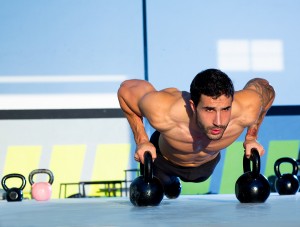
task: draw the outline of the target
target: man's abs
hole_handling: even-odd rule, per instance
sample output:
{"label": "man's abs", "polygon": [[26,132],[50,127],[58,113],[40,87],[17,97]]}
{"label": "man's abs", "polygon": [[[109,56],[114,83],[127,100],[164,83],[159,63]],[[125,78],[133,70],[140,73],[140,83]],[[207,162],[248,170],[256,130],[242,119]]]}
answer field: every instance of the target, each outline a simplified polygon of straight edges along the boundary
{"label": "man's abs", "polygon": [[193,151],[193,145],[187,143],[183,144],[178,144],[178,147],[182,148],[180,149],[175,149],[165,141],[165,140],[161,135],[159,138],[158,145],[159,149],[164,158],[176,165],[182,166],[185,167],[197,167],[202,165],[216,158],[219,153],[220,150],[212,151]]}

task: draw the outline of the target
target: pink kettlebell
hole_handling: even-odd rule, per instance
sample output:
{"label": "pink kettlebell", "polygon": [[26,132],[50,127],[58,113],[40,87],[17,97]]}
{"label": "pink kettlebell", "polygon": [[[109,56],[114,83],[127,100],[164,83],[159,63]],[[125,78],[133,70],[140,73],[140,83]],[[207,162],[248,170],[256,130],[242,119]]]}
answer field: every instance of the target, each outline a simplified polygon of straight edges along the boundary
{"label": "pink kettlebell", "polygon": [[[32,198],[38,201],[45,201],[50,199],[52,194],[52,184],[54,180],[54,178],[53,174],[50,170],[46,169],[35,169],[37,170],[33,170],[29,175],[29,181],[31,185],[32,186],[31,191]],[[39,182],[35,183],[33,180],[33,176],[37,174],[47,174],[49,177],[49,181],[47,182]]]}

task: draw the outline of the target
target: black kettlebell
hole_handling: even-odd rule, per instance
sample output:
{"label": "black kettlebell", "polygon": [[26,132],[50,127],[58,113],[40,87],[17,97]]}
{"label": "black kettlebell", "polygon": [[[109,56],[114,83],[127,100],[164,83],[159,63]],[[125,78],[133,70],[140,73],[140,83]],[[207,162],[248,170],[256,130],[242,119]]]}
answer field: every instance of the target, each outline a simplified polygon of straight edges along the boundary
{"label": "black kettlebell", "polygon": [[[298,159],[296,160],[298,167],[298,172],[299,172],[300,160],[300,159]],[[299,173],[298,174],[297,172],[297,177],[300,184],[300,177]],[[300,192],[300,189],[299,190]]]}
{"label": "black kettlebell", "polygon": [[155,206],[159,205],[162,200],[164,195],[164,191],[163,186],[160,181],[157,177],[153,176],[153,167],[152,156],[150,152],[146,151],[144,155],[144,175],[140,176],[133,180],[133,181],[130,186],[130,200],[133,205],[138,206]]}
{"label": "black kettlebell", "polygon": [[[274,171],[277,178],[275,182],[275,186],[276,190],[279,194],[280,195],[289,195],[296,194],[299,189],[299,182],[297,176],[298,170],[298,166],[297,161],[293,159],[288,157],[282,157],[284,158],[280,158],[275,162],[274,167]],[[280,165],[283,163],[288,163],[292,164],[293,168],[292,173],[287,173],[281,174],[280,169]]]}
{"label": "black kettlebell", "polygon": [[[300,166],[300,159],[297,159],[296,161],[298,166],[298,170],[297,177],[300,184],[300,176],[299,172]],[[299,186],[299,190],[300,192],[300,188]]]}
{"label": "black kettlebell", "polygon": [[[242,203],[262,203],[266,201],[270,194],[270,185],[266,177],[260,174],[260,157],[257,149],[253,148],[251,150],[251,155],[249,160],[244,154],[243,163],[244,174],[240,176],[236,182],[235,186],[235,190],[236,198]],[[250,169],[250,161],[252,161],[252,172]]]}
{"label": "black kettlebell", "polygon": [[[1,183],[3,188],[6,192],[6,200],[9,202],[22,201],[23,199],[23,191],[22,191],[25,187],[26,183],[26,179],[23,175],[16,173],[11,173],[13,174],[8,174],[3,177]],[[20,178],[22,181],[22,183],[20,187],[19,188],[13,187],[12,188],[8,188],[6,184],[6,180],[10,178]]]}

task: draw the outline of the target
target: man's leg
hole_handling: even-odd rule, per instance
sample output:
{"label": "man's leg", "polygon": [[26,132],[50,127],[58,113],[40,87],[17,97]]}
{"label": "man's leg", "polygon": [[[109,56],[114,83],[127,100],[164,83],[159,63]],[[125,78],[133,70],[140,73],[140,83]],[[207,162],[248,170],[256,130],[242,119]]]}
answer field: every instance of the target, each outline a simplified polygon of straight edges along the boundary
{"label": "man's leg", "polygon": [[163,184],[165,196],[170,199],[174,199],[178,198],[181,192],[181,184],[179,178],[175,176],[169,176],[161,172],[160,173],[156,173],[154,174],[161,182]]}

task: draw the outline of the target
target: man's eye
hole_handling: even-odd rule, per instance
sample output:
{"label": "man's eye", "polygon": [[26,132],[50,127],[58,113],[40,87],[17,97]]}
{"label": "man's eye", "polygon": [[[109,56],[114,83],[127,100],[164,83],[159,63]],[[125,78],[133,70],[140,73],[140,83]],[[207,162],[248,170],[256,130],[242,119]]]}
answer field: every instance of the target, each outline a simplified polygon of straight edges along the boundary
{"label": "man's eye", "polygon": [[228,111],[232,108],[229,107],[224,109],[222,110],[224,111]]}

